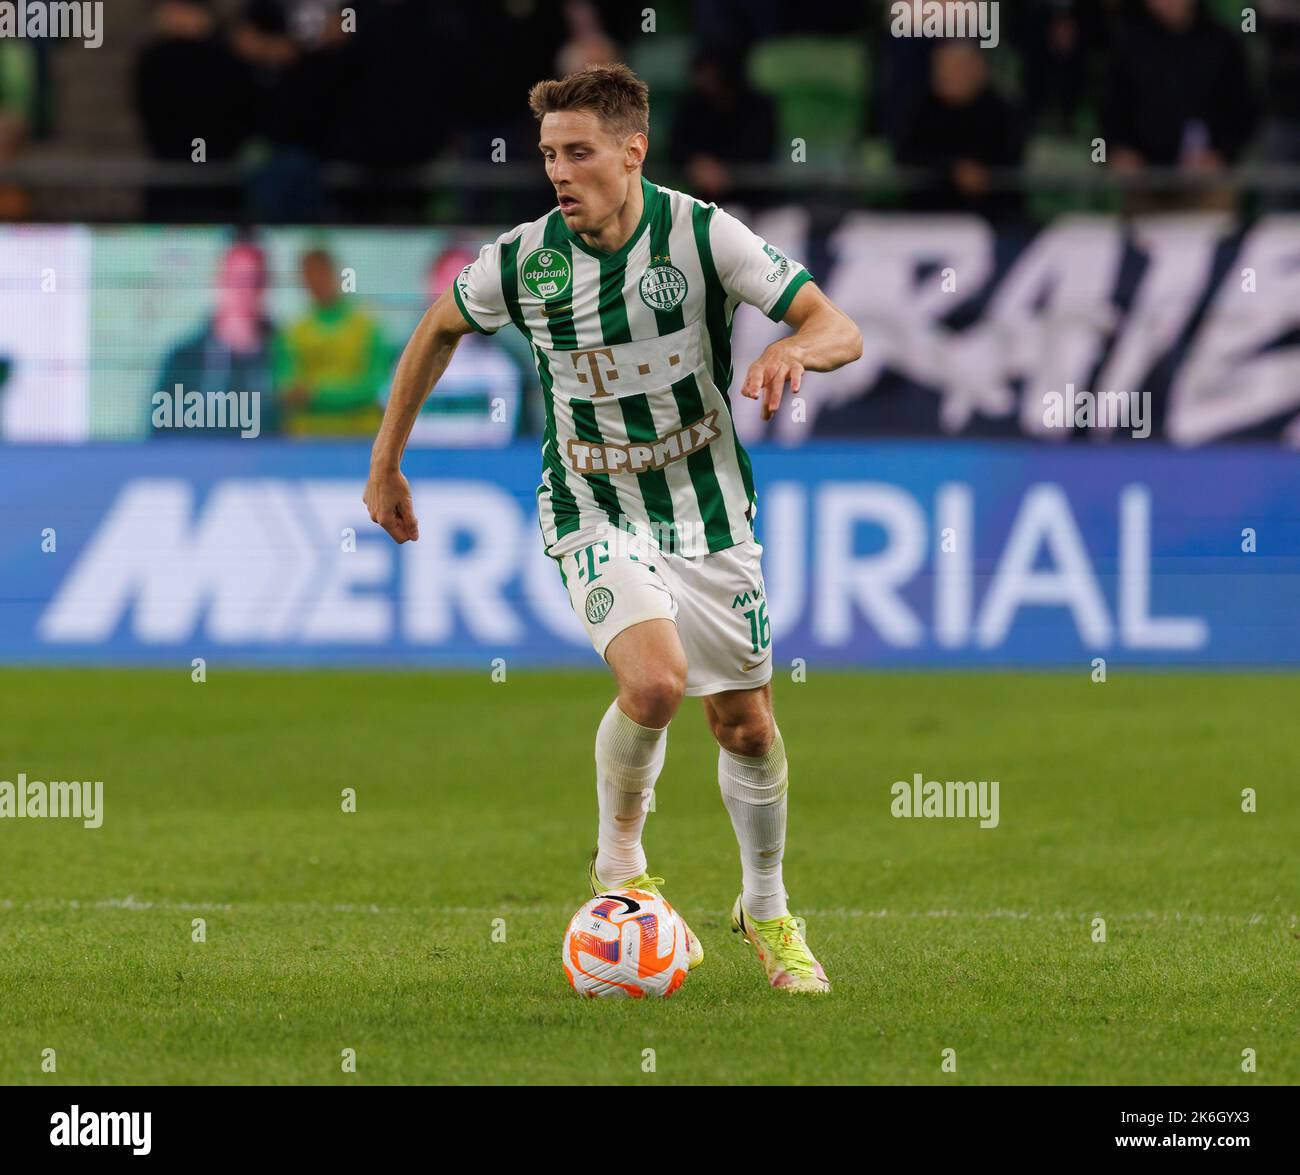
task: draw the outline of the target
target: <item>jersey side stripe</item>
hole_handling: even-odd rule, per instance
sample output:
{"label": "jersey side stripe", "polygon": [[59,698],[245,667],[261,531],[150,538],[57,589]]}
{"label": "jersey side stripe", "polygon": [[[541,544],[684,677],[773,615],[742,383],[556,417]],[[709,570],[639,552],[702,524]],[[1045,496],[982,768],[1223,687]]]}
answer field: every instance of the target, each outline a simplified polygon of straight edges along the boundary
{"label": "jersey side stripe", "polygon": [[[700,516],[704,524],[706,542],[710,552],[723,549],[733,544],[721,487],[718,481],[710,445],[689,454],[686,463],[696,497]],[[671,264],[671,240],[673,201],[670,197],[660,201],[650,225],[651,249],[651,264]],[[683,425],[692,425],[704,416],[703,402],[693,374],[672,384],[672,390]],[[685,323],[682,305],[666,310],[655,310],[660,336],[682,329]]]}
{"label": "jersey side stripe", "polygon": [[694,296],[688,307],[688,317],[693,321],[702,345],[703,369],[696,373],[703,411],[713,422],[718,434],[709,449],[727,517],[732,543],[744,542],[753,535],[750,521],[751,509],[737,455],[738,449],[730,407],[723,392],[714,383],[712,357],[705,318],[709,289],[694,233],[693,210],[696,202],[690,197],[679,197],[680,214],[675,218],[671,239],[675,265],[685,273]]}
{"label": "jersey side stripe", "polygon": [[[705,318],[710,348],[713,358],[713,382],[720,392],[730,414],[729,388],[733,377],[730,329],[725,307],[725,293],[718,274],[712,253],[709,233],[712,208],[694,202],[691,213],[697,252],[705,278],[706,294]],[[751,462],[732,429],[736,459],[741,475],[746,496],[751,505],[756,501]]]}
{"label": "jersey side stripe", "polygon": [[[674,553],[678,548],[673,504],[665,473],[662,469],[647,469],[637,476],[647,515],[653,527],[652,535],[667,553]],[[653,445],[658,438],[647,394],[640,394],[620,399],[624,423],[630,443]]]}
{"label": "jersey side stripe", "polygon": [[[615,526],[622,527],[627,518],[636,516],[637,510],[623,510],[618,489],[607,473],[585,473],[579,475],[581,482],[590,489],[596,505]],[[561,400],[572,424],[572,436],[580,442],[597,445],[604,444],[604,433],[600,427],[596,405],[591,399],[565,396]],[[576,250],[570,257],[572,287],[570,291],[572,305],[586,302],[587,296],[598,283],[599,263],[585,253]],[[571,362],[580,357],[572,353],[579,348],[578,323],[572,313],[548,322],[554,347],[570,353],[556,357],[557,362]],[[598,320],[587,311],[582,320],[583,350],[598,342]],[[563,231],[557,212],[546,225],[548,240]]]}
{"label": "jersey side stripe", "polygon": [[548,534],[547,519],[541,519],[544,541],[548,545],[576,529],[579,524],[580,513],[558,452],[553,404],[553,384],[545,354],[534,342],[520,307],[518,292],[518,266],[521,237],[505,244],[501,256],[501,280],[503,295],[508,313],[533,351],[541,386],[545,417],[545,431],[543,441],[543,481],[550,492],[550,522],[554,535]]}
{"label": "jersey side stripe", "polygon": [[[552,407],[557,439],[555,459],[564,472],[578,506],[578,516],[574,525],[564,525],[564,535],[591,528],[608,516],[608,503],[611,497],[588,477],[574,472],[565,465],[565,453],[559,449],[558,438],[579,435],[568,398],[554,395],[550,362],[544,351],[542,355],[552,386]],[[579,286],[577,260],[557,227],[556,213],[530,225],[529,248],[524,250],[524,255],[536,248],[554,248],[565,256],[571,268],[571,287],[565,294],[548,305],[560,307],[571,306]],[[560,350],[563,341],[576,339],[576,325],[571,309],[568,313],[551,316],[538,312],[537,320],[551,349]],[[576,343],[568,341],[569,352]],[[565,361],[556,355],[557,362]],[[617,505],[617,496],[611,498]]]}
{"label": "jersey side stripe", "polygon": [[[666,196],[658,202],[650,227],[651,256],[650,267],[671,263],[670,239],[672,226],[673,200]],[[670,309],[656,309],[655,314],[661,336],[680,330],[684,325],[684,314],[682,304]]]}
{"label": "jersey side stripe", "polygon": [[[686,462],[705,529],[705,540],[710,551],[721,551],[732,545],[731,521],[727,518],[727,504],[714,462],[711,444],[689,454]],[[690,425],[705,415],[705,406],[693,373],[672,385],[672,392],[683,424]],[[661,264],[672,264],[672,222],[673,200],[669,197],[659,207],[668,209],[667,216],[655,217],[650,226],[651,262],[658,255]],[[686,320],[680,304],[669,311],[656,312],[660,335],[681,329]]]}
{"label": "jersey side stripe", "polygon": [[[681,460],[668,462],[663,469],[674,524],[671,533],[675,550],[684,550],[690,541],[689,531],[698,530],[702,536],[697,498],[686,463]],[[655,339],[659,337],[656,313],[639,295],[639,289],[635,284],[627,292],[624,301],[632,337],[638,341]],[[665,390],[646,396],[650,422],[658,437],[667,437],[681,429],[683,424],[673,397]],[[652,257],[650,235],[647,231],[627,259],[629,273],[638,274],[649,268]]]}
{"label": "jersey side stripe", "polygon": [[554,348],[558,350],[573,350],[577,348],[577,340],[574,309],[577,299],[577,276],[572,248],[565,235],[560,213],[557,208],[548,218],[545,225],[544,246],[562,255],[569,267],[571,277],[569,287],[558,295],[545,301],[544,313]]}
{"label": "jersey side stripe", "polygon": [[545,419],[545,435],[543,445],[544,472],[543,477],[551,492],[552,527],[554,538],[546,536],[546,526],[542,525],[547,546],[578,529],[580,524],[580,511],[574,494],[569,486],[566,473],[558,452],[554,403],[553,382],[545,352],[534,347],[539,375],[542,385]]}
{"label": "jersey side stripe", "polygon": [[599,295],[598,308],[600,328],[603,343],[608,346],[623,344],[632,341],[627,310],[623,300],[623,286],[627,272],[625,263],[606,257],[599,261]]}
{"label": "jersey side stripe", "polygon": [[[575,437],[581,442],[598,445],[603,444],[603,437],[598,425],[594,405],[588,400],[569,398],[567,404],[573,420]],[[597,504],[616,527],[621,527],[623,514],[616,489],[611,482],[609,474],[599,473],[582,474],[583,480],[590,486]]]}
{"label": "jersey side stripe", "polygon": [[[605,257],[600,263],[599,320],[603,344],[610,346],[628,343],[632,338],[628,314],[624,301],[623,290],[627,275],[626,263]],[[636,481],[655,538],[669,554],[676,549],[673,505],[666,477],[662,470],[650,469],[638,475]],[[653,444],[658,438],[647,395],[643,393],[618,399],[629,443]]]}
{"label": "jersey side stripe", "polygon": [[[686,461],[696,493],[705,527],[705,537],[710,553],[734,545],[721,489],[715,471],[710,446],[704,446],[687,456]],[[683,421],[690,423],[698,422],[704,415],[703,401],[694,374],[672,384],[672,391]]]}

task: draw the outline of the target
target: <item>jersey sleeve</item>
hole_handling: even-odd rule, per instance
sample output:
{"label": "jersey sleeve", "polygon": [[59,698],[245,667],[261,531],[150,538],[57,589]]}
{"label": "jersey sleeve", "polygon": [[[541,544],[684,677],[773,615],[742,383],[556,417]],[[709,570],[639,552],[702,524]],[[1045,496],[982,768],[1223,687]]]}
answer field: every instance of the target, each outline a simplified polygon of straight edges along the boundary
{"label": "jersey sleeve", "polygon": [[453,284],[454,297],[461,314],[474,329],[484,334],[492,334],[511,320],[503,295],[501,273],[501,255],[505,236],[483,246],[477,259],[462,270]]}
{"label": "jersey sleeve", "polygon": [[760,238],[736,218],[717,208],[710,217],[710,245],[719,279],[728,295],[757,307],[773,321],[782,321],[796,292],[813,277],[802,264],[789,258]]}

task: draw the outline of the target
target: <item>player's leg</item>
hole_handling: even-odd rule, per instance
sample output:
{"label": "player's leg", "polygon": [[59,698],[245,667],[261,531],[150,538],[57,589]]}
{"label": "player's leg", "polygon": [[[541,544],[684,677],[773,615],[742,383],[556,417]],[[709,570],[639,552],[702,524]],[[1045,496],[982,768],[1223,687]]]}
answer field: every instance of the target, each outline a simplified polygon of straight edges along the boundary
{"label": "player's leg", "polygon": [[[606,648],[605,655],[618,686],[618,695],[601,721],[596,743],[599,820],[597,849],[590,873],[593,892],[606,886],[631,884],[658,893],[662,879],[650,877],[641,838],[653,790],[665,759],[668,725],[680,707],[687,676],[687,662],[673,621],[653,618],[621,631]],[[703,962],[703,946],[682,917],[691,969]]]}
{"label": "player's leg", "polygon": [[595,873],[606,885],[616,885],[646,873],[646,859],[641,839],[651,796],[666,755],[667,729],[681,702],[686,676],[686,658],[671,619],[650,619],[623,630],[608,645],[604,653],[619,691],[602,719],[596,736],[596,755],[599,822]]}
{"label": "player's leg", "polygon": [[687,660],[673,619],[649,619],[618,632],[606,648],[605,657],[618,685],[618,701],[623,712],[643,726],[666,727],[675,715],[683,698],[687,673]]}
{"label": "player's leg", "polygon": [[[595,749],[599,819],[597,845],[588,874],[592,892],[632,884],[658,893],[661,879],[649,877],[642,835],[654,788],[666,755],[667,727],[680,705],[687,677],[687,660],[673,619],[678,608],[653,552],[628,547],[620,536],[590,544],[560,561],[572,603],[598,653],[607,661],[619,690],[598,726]],[[703,948],[683,918],[691,968],[703,960]]]}
{"label": "player's leg", "polygon": [[824,991],[830,988],[822,968],[809,951],[798,924],[788,910],[782,874],[786,827],[788,772],[783,741],[773,714],[770,681],[772,672],[771,637],[758,543],[750,541],[704,557],[670,565],[678,607],[678,630],[689,664],[686,695],[701,697],[708,724],[719,746],[718,774],[720,790],[738,841],[742,865],[742,891],[733,908],[733,926],[753,945],[773,987],[794,991]]}
{"label": "player's leg", "polygon": [[789,912],[782,874],[787,818],[788,768],[783,741],[772,711],[770,684],[752,689],[722,692],[702,698],[707,721],[719,746],[718,783],[740,847],[743,889],[733,905],[732,924],[753,945],[773,987],[794,992],[822,993],[830,990],[826,973],[805,942],[800,922]]}
{"label": "player's leg", "polygon": [[740,849],[744,907],[754,919],[767,920],[787,913],[787,900],[782,871],[787,819],[788,771],[784,746],[773,715],[770,683],[754,689],[726,691],[701,698],[709,727],[719,746],[718,777],[723,801],[731,820]]}
{"label": "player's leg", "polygon": [[678,627],[689,661],[688,695],[701,696],[706,718],[719,747],[718,777],[722,795],[740,844],[745,903],[755,918],[766,919],[785,913],[786,901],[781,872],[785,830],[787,777],[784,750],[773,715],[771,693],[771,638],[761,566],[761,546],[750,541],[711,555],[669,563],[679,602]]}

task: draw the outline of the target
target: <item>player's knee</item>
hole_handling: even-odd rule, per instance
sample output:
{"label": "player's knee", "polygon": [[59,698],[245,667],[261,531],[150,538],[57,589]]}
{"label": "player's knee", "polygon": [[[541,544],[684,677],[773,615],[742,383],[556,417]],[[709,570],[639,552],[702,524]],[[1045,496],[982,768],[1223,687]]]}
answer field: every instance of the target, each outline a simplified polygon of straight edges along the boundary
{"label": "player's knee", "polygon": [[760,757],[766,754],[771,747],[775,737],[775,725],[771,715],[761,713],[742,717],[730,722],[720,722],[715,726],[714,733],[719,744],[732,754],[744,757]]}
{"label": "player's knee", "polygon": [[686,673],[684,666],[665,664],[640,675],[635,682],[624,685],[620,691],[620,697],[629,716],[642,725],[652,727],[666,726],[676,714],[684,694]]}

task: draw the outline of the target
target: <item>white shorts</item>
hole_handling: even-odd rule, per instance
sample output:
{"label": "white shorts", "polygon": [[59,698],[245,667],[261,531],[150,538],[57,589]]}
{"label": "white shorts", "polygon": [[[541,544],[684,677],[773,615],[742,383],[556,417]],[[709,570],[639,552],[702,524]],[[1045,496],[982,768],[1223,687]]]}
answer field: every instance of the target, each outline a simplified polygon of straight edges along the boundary
{"label": "white shorts", "polygon": [[574,609],[601,658],[614,637],[631,626],[652,619],[674,620],[688,663],[686,695],[699,696],[763,686],[772,676],[771,638],[761,566],[762,547],[752,539],[724,550],[692,558],[668,554],[617,531],[611,538],[597,540],[557,558]]}

